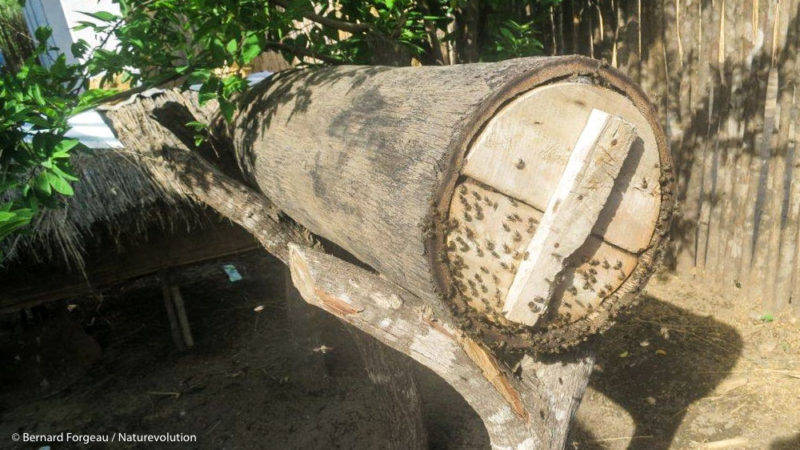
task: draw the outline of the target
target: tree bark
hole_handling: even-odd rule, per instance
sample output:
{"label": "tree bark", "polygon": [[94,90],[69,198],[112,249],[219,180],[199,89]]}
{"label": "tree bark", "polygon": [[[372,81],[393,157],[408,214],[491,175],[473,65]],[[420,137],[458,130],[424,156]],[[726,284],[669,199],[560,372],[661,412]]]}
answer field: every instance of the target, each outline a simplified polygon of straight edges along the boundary
{"label": "tree bark", "polygon": [[347,327],[355,343],[365,367],[368,377],[373,384],[377,399],[373,406],[386,424],[387,430],[387,448],[400,450],[428,449],[427,433],[423,421],[421,399],[415,378],[412,360],[391,349],[371,336],[349,325]]}

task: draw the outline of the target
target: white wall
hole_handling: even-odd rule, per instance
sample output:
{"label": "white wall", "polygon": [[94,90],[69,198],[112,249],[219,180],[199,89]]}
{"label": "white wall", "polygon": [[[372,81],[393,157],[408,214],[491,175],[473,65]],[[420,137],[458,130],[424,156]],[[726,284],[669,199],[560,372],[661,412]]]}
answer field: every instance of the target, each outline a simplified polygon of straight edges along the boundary
{"label": "white wall", "polygon": [[[110,0],[27,0],[24,11],[26,21],[32,36],[37,27],[48,25],[53,29],[53,34],[49,44],[58,48],[58,52],[52,52],[42,57],[42,64],[50,66],[59,52],[63,53],[67,56],[67,61],[73,63],[78,62],[72,55],[70,48],[71,44],[81,39],[85,40],[91,48],[97,47],[102,41],[104,35],[97,35],[90,29],[84,29],[79,31],[71,30],[82,21],[98,22],[94,19],[80,12],[87,12],[108,11],[119,15],[119,7]],[[114,48],[118,42],[112,38],[107,43],[105,48]]]}

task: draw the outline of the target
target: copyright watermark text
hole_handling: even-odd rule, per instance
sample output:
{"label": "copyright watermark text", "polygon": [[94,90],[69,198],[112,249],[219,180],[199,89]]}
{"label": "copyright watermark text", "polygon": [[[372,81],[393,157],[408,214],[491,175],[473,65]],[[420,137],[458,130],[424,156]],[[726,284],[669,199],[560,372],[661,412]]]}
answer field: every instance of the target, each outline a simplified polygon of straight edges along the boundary
{"label": "copyright watermark text", "polygon": [[197,438],[195,434],[175,433],[147,434],[125,433],[120,432],[116,433],[98,434],[81,434],[66,432],[48,434],[26,433],[14,433],[11,437],[13,442],[34,443],[74,443],[86,445],[97,443],[181,443],[196,442]]}

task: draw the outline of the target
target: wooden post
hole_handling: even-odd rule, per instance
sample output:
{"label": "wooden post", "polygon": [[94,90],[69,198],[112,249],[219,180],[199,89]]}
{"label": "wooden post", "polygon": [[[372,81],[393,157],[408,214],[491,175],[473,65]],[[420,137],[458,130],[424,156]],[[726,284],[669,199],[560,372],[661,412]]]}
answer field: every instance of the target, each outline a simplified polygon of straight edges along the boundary
{"label": "wooden post", "polygon": [[162,295],[164,302],[170,327],[171,335],[176,348],[181,351],[186,349],[182,336],[172,299],[169,281],[169,274],[164,270],[159,271],[159,278],[161,283]]}
{"label": "wooden post", "polygon": [[180,327],[182,338],[187,349],[194,347],[194,342],[188,317],[182,295],[181,296],[180,288],[177,284],[173,284],[170,288],[172,300],[174,305],[175,311]]}

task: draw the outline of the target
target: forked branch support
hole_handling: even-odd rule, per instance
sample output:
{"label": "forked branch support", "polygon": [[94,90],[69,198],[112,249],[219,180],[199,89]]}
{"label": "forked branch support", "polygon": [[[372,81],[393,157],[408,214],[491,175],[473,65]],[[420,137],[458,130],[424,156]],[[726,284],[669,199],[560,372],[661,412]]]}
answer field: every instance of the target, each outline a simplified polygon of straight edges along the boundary
{"label": "forked branch support", "polygon": [[522,449],[563,448],[569,424],[587,384],[594,359],[590,348],[582,350],[580,354],[553,362],[537,361],[527,355],[519,362],[517,375],[510,374],[485,347],[458,330],[450,317],[436,316],[424,301],[381,277],[324,253],[290,244],[289,261],[293,282],[307,302],[332,314],[373,336],[385,344],[409,356],[432,370],[461,394],[483,420],[494,448]]}

